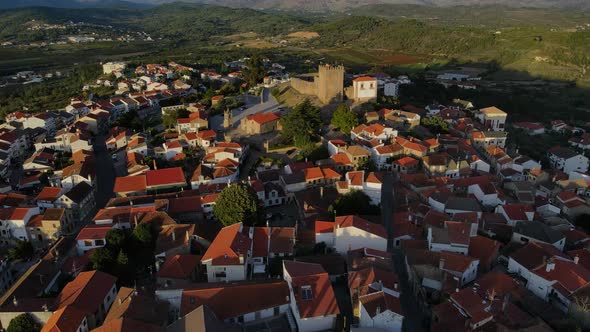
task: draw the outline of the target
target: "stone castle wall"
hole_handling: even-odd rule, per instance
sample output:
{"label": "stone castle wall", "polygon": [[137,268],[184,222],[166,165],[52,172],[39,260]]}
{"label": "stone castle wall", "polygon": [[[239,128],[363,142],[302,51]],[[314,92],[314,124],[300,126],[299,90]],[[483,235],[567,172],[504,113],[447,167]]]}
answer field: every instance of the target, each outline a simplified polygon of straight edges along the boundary
{"label": "stone castle wall", "polygon": [[299,78],[291,78],[291,87],[298,91],[299,93],[307,95],[317,95],[317,90],[318,90],[316,81],[309,81]]}
{"label": "stone castle wall", "polygon": [[313,77],[313,81],[300,78],[291,78],[291,87],[298,91],[301,94],[317,96],[322,103],[328,104],[334,102],[340,102],[343,100],[344,92],[344,66],[320,65],[318,76]]}

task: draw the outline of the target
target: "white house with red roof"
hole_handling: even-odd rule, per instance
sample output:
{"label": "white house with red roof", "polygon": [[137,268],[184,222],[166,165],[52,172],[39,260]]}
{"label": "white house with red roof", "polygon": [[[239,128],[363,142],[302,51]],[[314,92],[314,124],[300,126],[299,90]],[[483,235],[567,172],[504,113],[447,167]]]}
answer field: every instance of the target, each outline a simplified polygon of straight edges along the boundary
{"label": "white house with red roof", "polygon": [[340,152],[340,149],[345,149],[348,147],[348,143],[340,139],[334,139],[328,141],[327,148],[330,155],[331,156]]}
{"label": "white house with red roof", "polygon": [[[383,226],[369,221],[357,216],[350,215],[336,217],[333,230],[333,241],[328,241],[334,243],[334,248],[338,253],[345,254],[349,251],[364,248],[386,251],[387,247],[387,232]],[[326,233],[327,238],[330,234]]]}
{"label": "white house with red roof", "polygon": [[222,228],[203,256],[201,263],[206,266],[208,282],[214,282],[243,280],[247,279],[248,262],[252,256],[252,237],[243,233],[243,225],[240,223]]}
{"label": "white house with red roof", "polygon": [[404,317],[399,298],[393,296],[383,291],[377,292],[365,295],[359,297],[359,326],[362,328],[376,328],[384,331],[397,332],[401,332],[403,324]]}
{"label": "white house with red roof", "polygon": [[332,221],[326,221],[316,220],[314,225],[315,237],[315,243],[325,243],[329,247],[333,247],[334,243],[334,229],[335,223]]}
{"label": "white house with red roof", "polygon": [[299,332],[307,332],[333,330],[336,322],[336,318],[340,311],[328,274],[320,264],[289,261],[284,260],[283,263],[283,278],[289,284],[290,298],[290,306],[298,328]]}
{"label": "white house with red roof", "polygon": [[166,160],[170,160],[180,153],[182,153],[183,149],[181,142],[178,140],[172,140],[174,141],[170,141],[163,143],[162,147],[163,149],[163,156]]}
{"label": "white house with red roof", "polygon": [[444,221],[444,228],[434,227],[428,227],[427,239],[429,250],[437,252],[445,251],[459,253],[464,255],[468,255],[469,246],[471,237],[477,236],[478,223],[473,224],[453,221]]}
{"label": "white house with red roof", "polygon": [[544,264],[533,270],[531,272],[527,281],[527,288],[540,298],[546,301],[550,301],[563,311],[567,312],[571,305],[575,303],[574,296],[580,289],[587,288],[590,284],[590,271],[584,267],[576,260],[572,261],[559,259],[549,259]]}
{"label": "white house with red roof", "polygon": [[347,87],[347,94],[351,94],[347,97],[357,102],[365,102],[369,101],[376,100],[377,97],[378,83],[377,79],[367,76],[361,76],[353,79],[352,91]]}
{"label": "white house with red roof", "polygon": [[369,141],[376,140],[381,143],[386,141],[397,136],[398,131],[392,128],[388,127],[378,123],[369,125],[361,124],[351,130],[351,140]]}
{"label": "white house with red roof", "polygon": [[495,212],[500,214],[504,216],[507,221],[508,225],[513,226],[518,222],[524,222],[533,220],[535,215],[535,208],[531,205],[519,203],[514,203],[512,204],[508,204],[500,205],[496,207]]}
{"label": "white house with red roof", "polygon": [[371,204],[377,205],[381,203],[381,191],[383,178],[382,173],[378,172],[353,171],[346,173],[345,180],[337,183],[337,188],[339,193],[344,194],[354,190],[362,191],[364,193],[371,199]]}
{"label": "white house with red roof", "polygon": [[393,165],[392,164],[393,158],[399,156],[403,153],[403,147],[395,142],[394,144],[390,144],[372,148],[371,151],[371,159],[375,164],[378,169],[391,169]]}
{"label": "white house with red roof", "polygon": [[106,245],[106,234],[112,229],[112,225],[88,225],[81,229],[76,238],[76,249],[79,257],[80,256],[93,249],[101,248]]}
{"label": "white house with red roof", "polygon": [[18,240],[22,241],[31,239],[26,227],[33,216],[40,214],[40,209],[37,207],[11,207],[0,210],[0,229],[1,237],[5,244],[11,243],[14,240]]}
{"label": "white house with red roof", "polygon": [[585,173],[588,169],[589,165],[588,158],[583,155],[576,152],[566,147],[557,146],[548,150],[548,154],[549,160],[551,167],[562,171],[567,174],[575,171]]}

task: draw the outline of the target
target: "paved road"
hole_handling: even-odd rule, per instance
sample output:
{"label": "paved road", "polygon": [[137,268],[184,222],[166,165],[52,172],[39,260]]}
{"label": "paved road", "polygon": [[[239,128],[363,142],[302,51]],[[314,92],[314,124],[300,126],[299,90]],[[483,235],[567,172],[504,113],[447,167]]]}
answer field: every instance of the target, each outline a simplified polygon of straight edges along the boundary
{"label": "paved road", "polygon": [[113,192],[115,176],[115,171],[112,158],[109,152],[107,151],[104,136],[99,136],[94,141],[94,149],[96,160],[96,181],[97,185],[96,204],[97,209],[100,209],[104,207],[110,198],[114,196]]}
{"label": "paved road", "polygon": [[[280,105],[274,97],[270,93],[270,89],[267,88],[262,91],[262,97],[247,95],[245,98],[245,105],[247,108],[243,111],[239,111],[239,109],[232,109],[233,122],[233,126],[236,127],[244,117],[259,113],[265,113],[279,110]],[[210,125],[211,129],[216,131],[223,130],[223,115],[216,115],[210,119]],[[264,102],[260,103],[262,99]]]}
{"label": "paved road", "polygon": [[382,190],[381,210],[383,225],[387,230],[389,238],[388,243],[388,251],[394,254],[394,268],[400,280],[401,292],[400,300],[405,313],[404,327],[404,331],[408,331],[417,332],[424,331],[422,324],[423,315],[419,307],[408,280],[407,272],[405,266],[405,261],[403,253],[398,249],[394,249],[393,244],[393,214],[396,209],[396,203],[394,197],[394,191],[393,187],[394,181],[394,177],[392,173],[388,172],[384,174]]}

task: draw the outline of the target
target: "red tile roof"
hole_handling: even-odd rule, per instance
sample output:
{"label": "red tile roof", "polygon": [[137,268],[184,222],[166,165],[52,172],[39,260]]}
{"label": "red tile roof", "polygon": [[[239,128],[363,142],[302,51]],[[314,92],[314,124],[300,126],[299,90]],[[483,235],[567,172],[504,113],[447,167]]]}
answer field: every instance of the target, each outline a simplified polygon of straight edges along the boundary
{"label": "red tile roof", "polygon": [[178,167],[173,168],[161,169],[155,170],[151,170],[146,173],[147,185],[148,187],[168,185],[179,184],[184,184],[185,186],[186,182],[182,168]]}
{"label": "red tile roof", "polygon": [[136,176],[132,176],[118,177],[115,179],[115,183],[114,187],[113,192],[118,193],[123,193],[145,191],[147,187],[146,175],[138,175]]}
{"label": "red tile roof", "polygon": [[[291,278],[291,283],[300,318],[308,318],[333,315],[339,314],[340,312],[330,280],[327,272],[318,264],[289,261],[283,261],[285,271]],[[302,287],[309,287],[311,290],[311,298],[302,298]]]}
{"label": "red tile roof", "polygon": [[470,323],[473,325],[477,324],[485,320],[491,319],[494,316],[486,309],[490,304],[482,299],[472,288],[466,288],[458,292],[451,294],[451,300],[465,311],[469,316],[471,318]]}
{"label": "red tile roof", "polygon": [[[117,279],[109,274],[99,271],[89,271],[87,272],[82,272],[72,281],[65,286],[57,297],[55,303],[57,308],[62,308],[68,305],[75,307],[83,311],[88,315],[93,314],[98,311],[104,300],[114,286]],[[116,294],[110,294],[114,297]]]}
{"label": "red tile roof", "polygon": [[440,258],[445,260],[444,269],[457,272],[464,272],[468,269],[472,262],[476,261],[477,259],[462,255],[450,252],[439,252]]}
{"label": "red tile roof", "polygon": [[317,234],[322,233],[332,233],[334,230],[334,224],[336,223],[329,221],[318,221],[320,220],[316,221],[314,226],[316,235]]}
{"label": "red tile roof", "polygon": [[368,82],[372,81],[376,82],[377,80],[375,78],[367,76],[360,76],[362,77],[358,77],[353,80],[355,82]]}
{"label": "red tile roof", "polygon": [[535,270],[534,273],[546,280],[551,281],[557,281],[563,288],[554,287],[556,290],[561,291],[564,296],[568,296],[579,289],[590,284],[590,271],[581,265],[573,262],[559,259],[554,259],[553,262],[555,265],[551,271],[547,272],[546,266],[551,263],[549,261]]}
{"label": "red tile roof", "polygon": [[201,288],[186,290],[182,291],[181,308],[181,314],[185,315],[203,304],[213,311],[218,319],[223,320],[230,318],[238,317],[246,314],[289,304],[290,291],[286,282],[282,281],[266,281],[262,282],[240,282],[213,284],[203,284]]}
{"label": "red tile roof", "polygon": [[111,229],[113,225],[88,225],[81,229],[76,238],[76,240],[82,240],[101,239],[105,239],[107,234]]}
{"label": "red tile roof", "polygon": [[335,223],[338,227],[342,228],[349,227],[354,227],[364,231],[383,238],[387,238],[387,232],[383,226],[379,224],[373,223],[366,220],[357,216],[350,215],[348,216],[344,216],[336,217]]}
{"label": "red tile roof", "polygon": [[200,263],[202,257],[197,255],[183,254],[177,254],[175,255],[166,257],[165,261],[157,273],[157,277],[162,278],[185,279],[190,278],[192,273]]}
{"label": "red tile roof", "polygon": [[260,113],[254,114],[247,116],[247,119],[253,121],[257,122],[259,124],[264,124],[270,122],[275,121],[280,119],[279,116],[271,112],[267,113]]}
{"label": "red tile roof", "polygon": [[48,201],[52,202],[60,196],[62,189],[63,188],[55,187],[50,187],[48,186],[43,188],[36,198],[37,201]]}
{"label": "red tile roof", "polygon": [[[210,245],[202,259],[203,262],[211,260],[213,265],[240,265],[245,264],[247,253],[251,249],[252,241],[249,237],[240,232],[241,222],[233,225],[225,227],[219,232],[214,241]],[[241,264],[239,257],[244,256],[243,262]]]}
{"label": "red tile roof", "polygon": [[41,332],[59,332],[78,331],[79,327],[81,326],[83,321],[89,313],[70,305],[67,305],[55,311],[43,327]]}
{"label": "red tile roof", "polygon": [[490,267],[494,259],[497,255],[500,247],[500,243],[485,237],[479,235],[470,239],[468,253],[469,256],[476,258],[480,260],[479,267]]}
{"label": "red tile roof", "polygon": [[387,310],[403,316],[403,312],[401,307],[401,303],[399,299],[389,294],[382,291],[377,292],[359,297],[360,302],[367,312],[371,318]]}

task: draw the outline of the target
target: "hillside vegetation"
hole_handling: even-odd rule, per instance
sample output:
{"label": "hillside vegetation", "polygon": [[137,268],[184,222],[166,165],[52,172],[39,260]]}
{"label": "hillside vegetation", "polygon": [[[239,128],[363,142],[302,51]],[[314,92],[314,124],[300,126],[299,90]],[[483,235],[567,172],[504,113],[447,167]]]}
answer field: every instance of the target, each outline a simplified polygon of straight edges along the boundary
{"label": "hillside vegetation", "polygon": [[[464,63],[475,62],[529,73],[533,76],[590,83],[588,72],[590,65],[590,26],[584,23],[590,16],[589,12],[576,12],[557,9],[508,9],[504,7],[468,7],[438,8],[402,5],[372,5],[359,8],[358,12],[368,16],[341,15],[337,14],[320,17],[311,15],[298,15],[204,5],[175,3],[142,9],[60,9],[39,7],[4,11],[0,11],[0,40],[44,41],[61,32],[54,30],[28,31],[27,27],[32,21],[48,23],[82,22],[111,26],[115,29],[145,32],[158,41],[151,44],[128,43],[105,46],[106,57],[118,49],[122,52],[137,53],[162,51],[171,55],[176,50],[199,52],[202,47],[230,48],[228,41],[218,37],[254,32],[260,39],[283,38],[294,32],[318,33],[311,39],[301,39],[295,45],[301,50],[312,48],[328,55],[338,53],[345,55],[339,60],[363,59],[363,51],[372,50],[367,65],[388,63],[378,61],[373,50],[386,50],[412,56],[428,65],[428,61]],[[67,46],[71,49],[90,48],[86,45]],[[348,57],[344,54],[349,49],[355,54]],[[29,62],[18,62],[23,68]],[[97,49],[94,58],[103,52]],[[8,60],[5,65],[17,65]],[[131,49],[122,45],[135,45]],[[58,49],[56,55],[64,50]]]}

